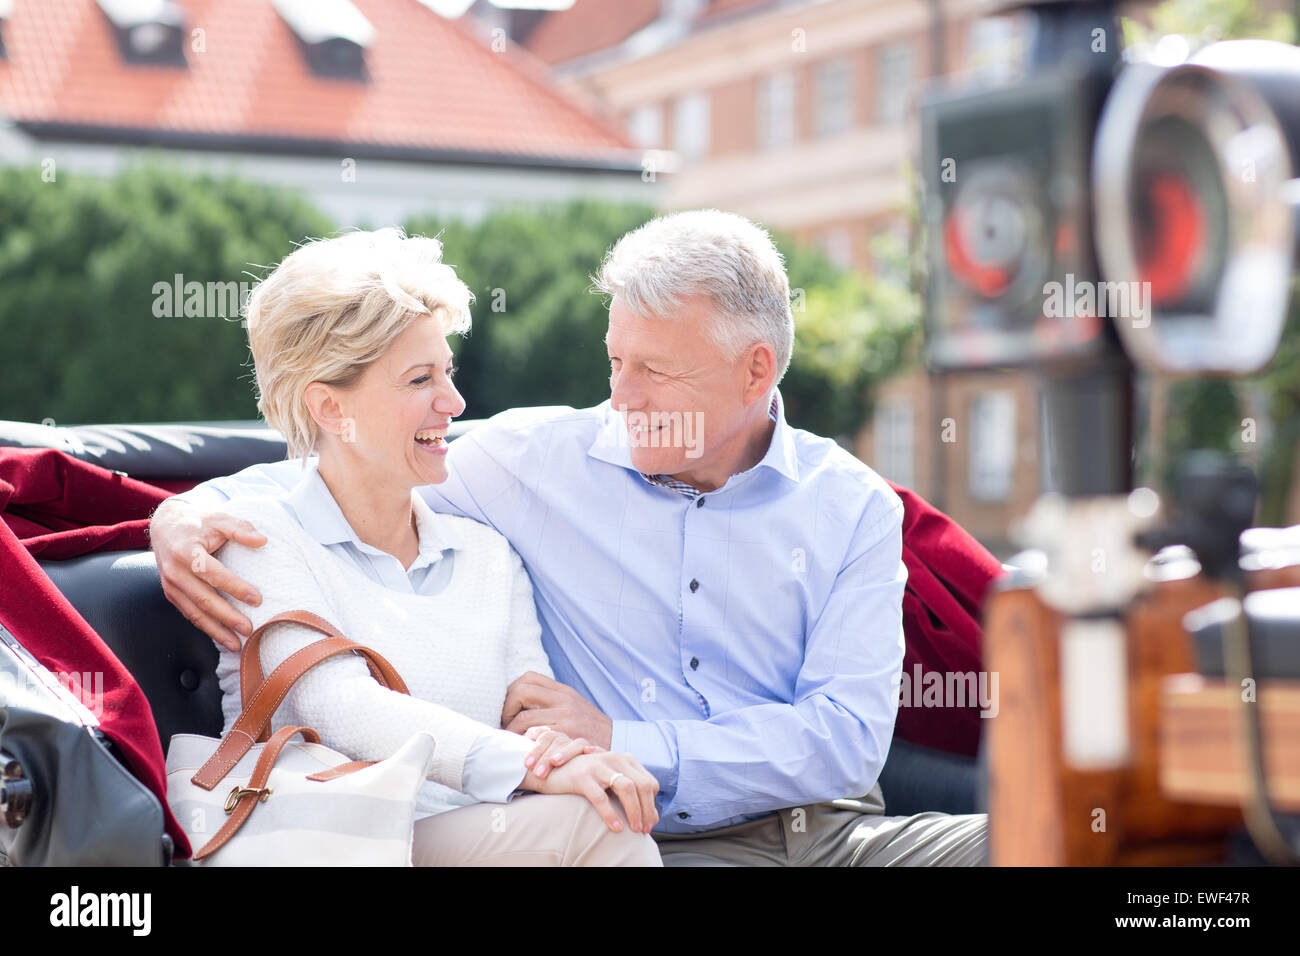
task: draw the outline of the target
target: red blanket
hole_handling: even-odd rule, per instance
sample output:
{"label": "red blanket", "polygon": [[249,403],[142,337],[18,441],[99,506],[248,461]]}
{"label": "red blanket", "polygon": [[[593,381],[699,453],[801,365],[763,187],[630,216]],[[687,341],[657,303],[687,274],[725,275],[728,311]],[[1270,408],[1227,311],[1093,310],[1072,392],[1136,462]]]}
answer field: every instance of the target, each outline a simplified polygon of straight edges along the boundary
{"label": "red blanket", "polygon": [[[54,450],[0,448],[0,581],[0,621],[49,671],[70,673],[105,672],[101,728],[115,743],[132,770],[163,802],[167,827],[182,857],[189,854],[187,840],[166,807],[163,753],[149,704],[138,684],[43,572],[33,557],[65,559],[97,550],[147,549],[147,518],[172,492],[81,461]],[[911,491],[891,484],[904,503],[903,559],[910,573],[902,605],[906,643],[904,673],[912,680],[918,663],[922,673],[979,672],[981,645],[980,609],[989,583],[1002,572],[998,561],[957,524]],[[895,733],[906,741],[971,756],[978,752],[981,724],[977,700],[964,707],[916,707],[907,702],[900,708]]]}
{"label": "red blanket", "polygon": [[97,550],[141,549],[147,547],[147,517],[170,493],[52,450],[0,448],[0,541],[0,622],[49,672],[73,674],[102,672],[104,676],[99,728],[113,741],[129,768],[161,801],[167,831],[175,842],[177,856],[189,856],[189,844],[167,805],[163,752],[150,705],[139,685],[106,645],[52,583],[33,557],[65,558]]}
{"label": "red blanket", "polygon": [[926,675],[936,674],[946,687],[948,674],[974,674],[977,688],[981,666],[983,601],[992,581],[1003,573],[1000,562],[959,525],[915,493],[890,482],[904,505],[903,534],[903,560],[909,573],[902,606],[905,640],[903,696],[895,726],[895,735],[909,742],[959,754],[977,756],[982,723],[978,698],[961,707],[915,706],[924,699],[922,688],[935,681]]}

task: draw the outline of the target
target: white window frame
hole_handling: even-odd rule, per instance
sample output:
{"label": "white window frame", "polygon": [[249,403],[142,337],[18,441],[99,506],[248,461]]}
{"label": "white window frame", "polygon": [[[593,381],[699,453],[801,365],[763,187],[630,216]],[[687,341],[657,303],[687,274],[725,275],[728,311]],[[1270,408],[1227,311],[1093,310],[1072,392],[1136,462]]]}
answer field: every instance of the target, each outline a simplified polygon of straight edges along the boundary
{"label": "white window frame", "polygon": [[875,116],[877,124],[888,125],[903,121],[908,114],[917,77],[917,60],[915,44],[911,41],[901,41],[879,47],[875,60]]}
{"label": "white window frame", "polygon": [[815,121],[815,134],[820,138],[829,138],[843,134],[852,128],[854,119],[854,74],[852,62],[847,57],[819,62],[814,69]]}
{"label": "white window frame", "polygon": [[1009,499],[1013,488],[1016,469],[1017,431],[1017,411],[1015,393],[1010,390],[1000,389],[985,391],[974,396],[968,405],[968,469],[967,482],[970,495],[975,501],[1002,502]]}
{"label": "white window frame", "polygon": [[980,17],[972,23],[967,36],[967,68],[970,79],[997,85],[1011,82],[1023,75],[1026,52],[1026,39],[1023,21],[1015,15]]}
{"label": "white window frame", "polygon": [[916,433],[914,404],[909,398],[893,397],[880,400],[873,413],[873,468],[881,475],[897,484],[910,489],[915,487],[916,473]]}
{"label": "white window frame", "polygon": [[708,93],[696,92],[679,97],[674,104],[673,149],[684,162],[697,162],[707,157],[711,143],[711,102]]}
{"label": "white window frame", "polygon": [[629,138],[639,147],[650,149],[662,149],[664,128],[662,108],[656,104],[645,104],[633,110],[628,116],[626,125]]}
{"label": "white window frame", "polygon": [[771,150],[786,148],[794,144],[796,137],[797,81],[793,72],[786,71],[763,76],[759,84],[757,110],[758,145],[760,149]]}

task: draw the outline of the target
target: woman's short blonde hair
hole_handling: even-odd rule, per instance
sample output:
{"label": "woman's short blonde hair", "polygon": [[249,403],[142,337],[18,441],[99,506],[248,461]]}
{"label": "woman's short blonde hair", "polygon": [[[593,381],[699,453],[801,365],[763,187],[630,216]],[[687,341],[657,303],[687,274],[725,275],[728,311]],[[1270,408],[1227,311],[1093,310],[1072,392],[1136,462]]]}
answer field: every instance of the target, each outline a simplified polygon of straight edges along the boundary
{"label": "woman's short blonde hair", "polygon": [[473,296],[451,267],[441,262],[442,244],[434,238],[407,237],[400,229],[387,228],[371,232],[351,232],[335,238],[309,241],[290,254],[253,290],[246,308],[246,322],[255,371],[258,408],[267,423],[285,436],[290,457],[305,457],[315,448],[320,433],[305,401],[305,388],[314,381],[345,388],[353,383],[417,317],[432,316],[440,321],[445,334],[468,332],[471,323],[469,305]]}

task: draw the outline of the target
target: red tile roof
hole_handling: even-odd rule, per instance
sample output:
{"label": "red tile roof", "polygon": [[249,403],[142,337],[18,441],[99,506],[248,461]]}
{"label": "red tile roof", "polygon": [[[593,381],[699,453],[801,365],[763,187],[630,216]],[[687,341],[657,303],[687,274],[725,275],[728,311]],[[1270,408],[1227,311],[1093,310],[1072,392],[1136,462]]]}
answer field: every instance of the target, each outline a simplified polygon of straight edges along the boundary
{"label": "red tile roof", "polygon": [[557,64],[618,45],[635,33],[658,19],[661,9],[661,0],[577,0],[569,9],[548,13],[528,35],[526,45],[533,54],[546,63]]}
{"label": "red tile roof", "polygon": [[760,12],[761,8],[771,7],[775,6],[772,0],[711,0],[707,8],[701,15],[701,20],[727,14],[732,14],[742,10],[749,12]]}
{"label": "red tile roof", "polygon": [[[546,13],[523,41],[533,54],[548,64],[557,65],[618,46],[634,34],[659,19],[663,9],[662,0],[577,0],[566,10]],[[777,0],[710,0],[694,15],[691,30],[714,27],[727,21],[765,12],[777,6]]]}
{"label": "red tile roof", "polygon": [[[547,163],[551,161],[639,166],[625,137],[550,87],[544,67],[519,48],[498,54],[463,25],[440,16],[415,0],[353,0],[377,31],[366,55],[367,81],[325,78],[311,71],[295,34],[267,0],[178,0],[186,10],[186,67],[125,63],[113,27],[94,0],[19,0],[3,27],[6,57],[0,60],[0,114],[48,134],[65,126],[117,138],[172,138],[346,144],[427,153]],[[204,29],[205,52],[190,50],[190,30]]]}

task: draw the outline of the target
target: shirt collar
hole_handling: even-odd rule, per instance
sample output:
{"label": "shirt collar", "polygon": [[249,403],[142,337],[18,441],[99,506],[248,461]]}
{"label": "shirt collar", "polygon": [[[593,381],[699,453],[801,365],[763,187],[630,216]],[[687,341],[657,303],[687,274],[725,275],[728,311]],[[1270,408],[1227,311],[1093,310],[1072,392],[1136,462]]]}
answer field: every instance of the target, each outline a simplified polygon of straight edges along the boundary
{"label": "shirt collar", "polygon": [[799,482],[798,456],[792,429],[785,420],[783,399],[778,389],[774,395],[775,413],[775,427],[770,445],[764,457],[756,467],[767,467],[775,470],[793,482]]}
{"label": "shirt collar", "polygon": [[[376,550],[360,540],[348,522],[335,499],[318,473],[318,461],[314,459],[307,464],[299,481],[283,498],[293,511],[300,524],[312,538],[322,545],[350,543],[363,550],[371,551]],[[419,542],[420,558],[431,560],[440,556],[443,550],[463,548],[463,539],[434,513],[421,496],[413,491],[412,502]]]}
{"label": "shirt collar", "polygon": [[[604,420],[588,452],[590,457],[634,471],[630,455],[630,440],[622,417],[607,401],[599,406],[603,412]],[[754,469],[766,467],[774,470],[794,482],[799,482],[798,454],[795,445],[793,431],[785,420],[784,405],[780,392],[776,389],[773,400],[775,407],[775,428],[767,452]]]}

